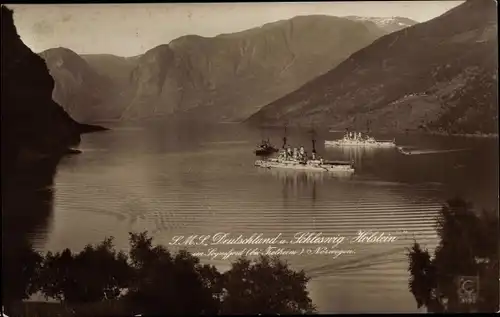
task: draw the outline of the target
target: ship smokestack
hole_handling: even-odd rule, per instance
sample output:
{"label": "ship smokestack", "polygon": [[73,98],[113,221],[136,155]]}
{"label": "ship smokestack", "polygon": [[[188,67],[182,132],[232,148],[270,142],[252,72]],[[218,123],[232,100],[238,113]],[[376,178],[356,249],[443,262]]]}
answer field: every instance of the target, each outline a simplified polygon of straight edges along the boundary
{"label": "ship smokestack", "polygon": [[285,149],[287,141],[287,136],[286,138],[287,133],[287,129],[286,124],[284,128],[284,132],[283,143],[282,148]]}

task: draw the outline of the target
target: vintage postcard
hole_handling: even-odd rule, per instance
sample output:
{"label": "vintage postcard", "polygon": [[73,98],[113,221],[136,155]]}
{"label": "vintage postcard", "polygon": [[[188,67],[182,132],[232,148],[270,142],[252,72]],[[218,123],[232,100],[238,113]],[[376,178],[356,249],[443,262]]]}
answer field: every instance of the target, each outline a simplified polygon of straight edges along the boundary
{"label": "vintage postcard", "polygon": [[7,316],[90,316],[280,314],[495,312],[499,311],[499,228],[498,55],[497,2],[493,0],[360,2],[362,1],[236,3],[76,4],[4,4],[1,9],[2,244],[2,313]]}

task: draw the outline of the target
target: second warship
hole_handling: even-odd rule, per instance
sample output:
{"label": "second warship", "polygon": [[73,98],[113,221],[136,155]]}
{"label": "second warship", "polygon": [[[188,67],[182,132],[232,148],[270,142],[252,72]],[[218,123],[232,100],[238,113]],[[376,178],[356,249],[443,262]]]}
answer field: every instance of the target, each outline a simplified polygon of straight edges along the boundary
{"label": "second warship", "polygon": [[356,146],[371,147],[392,148],[396,147],[395,139],[391,140],[375,140],[374,138],[367,135],[363,135],[360,133],[347,132],[342,139],[331,141],[325,141],[325,146]]}

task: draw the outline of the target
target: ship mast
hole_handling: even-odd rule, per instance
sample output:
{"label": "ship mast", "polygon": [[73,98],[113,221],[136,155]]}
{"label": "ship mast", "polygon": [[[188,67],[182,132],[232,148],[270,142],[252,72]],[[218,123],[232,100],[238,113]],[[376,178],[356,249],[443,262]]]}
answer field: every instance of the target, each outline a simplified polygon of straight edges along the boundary
{"label": "ship mast", "polygon": [[264,136],[264,130],[262,126],[260,128],[261,146],[262,145],[264,144],[265,137]]}
{"label": "ship mast", "polygon": [[312,145],[312,153],[316,154],[317,153],[316,150],[315,146],[316,142],[315,136],[316,134],[314,129],[315,128],[311,129]]}
{"label": "ship mast", "polygon": [[287,142],[287,136],[286,138],[287,132],[287,128],[285,124],[284,128],[284,132],[283,143],[282,147],[284,150]]}

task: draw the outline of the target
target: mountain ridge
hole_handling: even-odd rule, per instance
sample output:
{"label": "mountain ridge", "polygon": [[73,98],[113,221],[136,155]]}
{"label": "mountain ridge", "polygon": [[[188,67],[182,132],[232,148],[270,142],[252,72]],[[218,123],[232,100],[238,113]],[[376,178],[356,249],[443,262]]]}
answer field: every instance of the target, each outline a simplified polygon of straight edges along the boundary
{"label": "mountain ridge", "polygon": [[[497,61],[496,12],[492,10],[495,6],[493,1],[465,2],[436,18],[381,37],[366,47],[356,52],[334,69],[305,84],[299,89],[271,103],[249,118],[247,122],[258,124],[307,124],[326,125],[342,129],[348,127],[360,129],[371,128],[386,130],[422,129],[436,131],[448,131],[454,133],[473,133],[480,131],[491,133],[497,129],[498,115],[496,111],[497,94],[494,88],[497,81],[496,69]],[[475,106],[465,104],[475,99]]]}
{"label": "mountain ridge", "polygon": [[[92,121],[140,119],[173,114],[197,117],[213,121],[241,121],[257,111],[264,105],[291,91],[335,66],[355,51],[369,44],[385,33],[374,26],[338,17],[316,15],[295,17],[291,19],[269,23],[259,27],[231,34],[220,34],[210,38],[193,35],[183,36],[149,50],[132,60],[116,57],[105,57],[117,65],[121,63],[127,69],[120,74],[118,70],[92,56],[86,55],[82,57],[90,65],[106,64],[97,73],[119,83],[112,89],[104,89],[120,96],[114,99],[107,96],[101,96],[100,100],[107,100],[91,110],[83,110],[91,113]],[[60,76],[54,75],[56,82],[67,80]],[[48,64],[50,69],[57,68],[50,60]],[[67,108],[66,102],[59,100]],[[81,91],[89,90],[84,87]]]}

